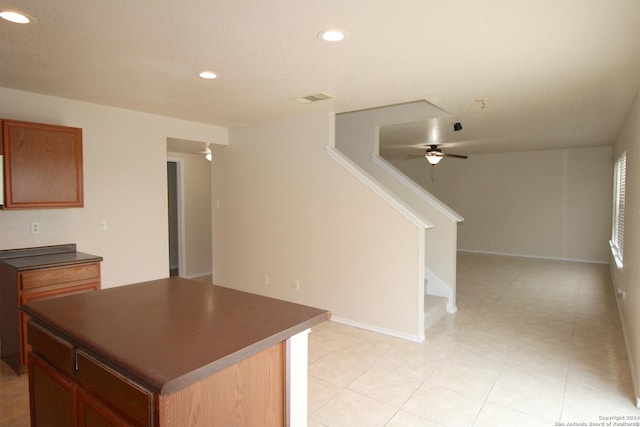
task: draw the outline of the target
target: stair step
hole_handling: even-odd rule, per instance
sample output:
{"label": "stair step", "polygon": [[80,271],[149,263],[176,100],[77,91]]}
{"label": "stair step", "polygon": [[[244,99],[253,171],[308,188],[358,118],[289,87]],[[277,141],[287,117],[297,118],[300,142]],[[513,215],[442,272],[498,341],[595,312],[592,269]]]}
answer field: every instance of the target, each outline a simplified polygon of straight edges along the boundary
{"label": "stair step", "polygon": [[425,294],[424,303],[424,314],[425,330],[426,330],[438,321],[442,317],[446,314],[446,309],[448,298],[444,297],[429,295]]}

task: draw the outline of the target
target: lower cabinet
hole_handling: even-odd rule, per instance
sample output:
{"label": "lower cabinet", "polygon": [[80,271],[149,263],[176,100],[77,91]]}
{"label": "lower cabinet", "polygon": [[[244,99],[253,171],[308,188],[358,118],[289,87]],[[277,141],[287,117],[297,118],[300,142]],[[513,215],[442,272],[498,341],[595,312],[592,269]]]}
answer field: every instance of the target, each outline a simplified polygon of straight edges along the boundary
{"label": "lower cabinet", "polygon": [[31,406],[31,425],[35,427],[101,427],[150,426],[154,425],[151,415],[152,394],[114,373],[106,366],[78,350],[70,343],[59,337],[52,334],[46,329],[30,321],[28,325],[28,335],[32,350],[28,355],[29,383]]}
{"label": "lower cabinet", "polygon": [[54,368],[41,358],[30,352],[28,361],[30,370],[29,385],[34,398],[31,408],[31,418],[33,426],[43,427],[122,427],[133,426],[108,407],[86,390],[80,387],[61,374]]}

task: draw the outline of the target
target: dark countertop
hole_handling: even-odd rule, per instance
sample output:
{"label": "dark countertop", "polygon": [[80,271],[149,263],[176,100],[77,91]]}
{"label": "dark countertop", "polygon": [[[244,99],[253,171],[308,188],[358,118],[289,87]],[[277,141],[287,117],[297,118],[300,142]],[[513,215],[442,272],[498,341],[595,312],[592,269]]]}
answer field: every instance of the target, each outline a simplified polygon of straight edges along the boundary
{"label": "dark countertop", "polygon": [[48,300],[38,301],[23,306],[22,310],[41,323],[118,371],[136,380],[153,392],[165,395],[172,393],[328,319],[330,315],[328,311],[187,279],[173,277]]}
{"label": "dark countertop", "polygon": [[78,252],[77,253],[75,244],[68,244],[64,245],[59,245],[43,247],[8,250],[0,251],[0,262],[8,265],[19,271],[49,267],[61,266],[93,262],[100,262],[104,259],[99,256]]}

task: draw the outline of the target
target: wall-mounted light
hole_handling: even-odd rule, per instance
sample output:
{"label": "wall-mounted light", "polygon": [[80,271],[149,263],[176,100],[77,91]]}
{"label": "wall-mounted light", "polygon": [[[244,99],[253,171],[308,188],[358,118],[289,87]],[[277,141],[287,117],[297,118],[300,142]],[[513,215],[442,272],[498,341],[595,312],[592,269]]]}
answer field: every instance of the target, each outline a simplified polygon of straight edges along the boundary
{"label": "wall-mounted light", "polygon": [[207,147],[205,151],[205,158],[209,161],[211,162],[212,160],[212,153],[209,147]]}

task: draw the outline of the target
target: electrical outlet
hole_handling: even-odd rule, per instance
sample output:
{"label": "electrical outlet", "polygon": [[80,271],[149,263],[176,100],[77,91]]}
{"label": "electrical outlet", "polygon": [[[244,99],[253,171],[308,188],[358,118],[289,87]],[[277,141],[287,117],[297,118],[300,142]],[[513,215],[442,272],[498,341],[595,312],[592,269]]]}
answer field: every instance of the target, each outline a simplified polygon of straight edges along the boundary
{"label": "electrical outlet", "polygon": [[298,291],[300,290],[300,281],[298,280],[294,280],[293,283],[293,288]]}
{"label": "electrical outlet", "polygon": [[268,275],[264,275],[264,284],[267,285],[269,284],[269,277]]}
{"label": "electrical outlet", "polygon": [[39,234],[40,232],[40,222],[31,222],[30,226],[31,232],[31,234]]}
{"label": "electrical outlet", "polygon": [[105,231],[103,230],[107,230],[107,228],[108,224],[106,219],[100,219],[99,222],[99,229]]}

